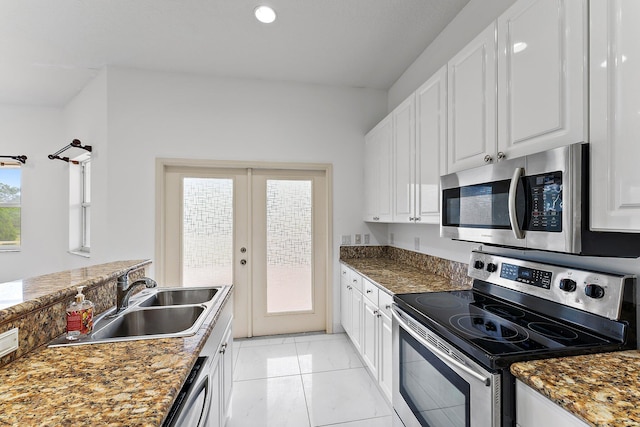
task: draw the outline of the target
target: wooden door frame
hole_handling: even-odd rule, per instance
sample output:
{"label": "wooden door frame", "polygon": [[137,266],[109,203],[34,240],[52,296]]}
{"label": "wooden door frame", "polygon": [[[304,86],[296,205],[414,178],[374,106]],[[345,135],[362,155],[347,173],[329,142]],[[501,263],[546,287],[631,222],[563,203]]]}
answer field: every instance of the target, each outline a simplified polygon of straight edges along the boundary
{"label": "wooden door frame", "polygon": [[326,283],[325,296],[326,300],[325,321],[325,328],[327,333],[333,333],[333,293],[334,289],[333,282],[333,259],[331,255],[333,244],[333,193],[332,164],[322,163],[294,163],[235,161],[223,161],[203,159],[171,158],[156,158],[155,178],[156,186],[155,221],[155,273],[161,287],[165,280],[165,269],[163,264],[166,256],[165,249],[166,245],[165,226],[166,219],[165,210],[165,198],[166,184],[165,179],[168,168],[177,167],[184,167],[220,169],[268,169],[321,171],[325,173],[327,189],[326,196],[326,222],[327,238],[325,251],[326,263],[325,271]]}

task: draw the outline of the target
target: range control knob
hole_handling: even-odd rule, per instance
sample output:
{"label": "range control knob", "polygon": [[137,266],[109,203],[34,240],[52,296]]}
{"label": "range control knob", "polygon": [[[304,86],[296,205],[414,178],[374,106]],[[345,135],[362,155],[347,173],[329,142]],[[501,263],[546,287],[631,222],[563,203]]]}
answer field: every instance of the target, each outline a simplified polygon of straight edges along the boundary
{"label": "range control knob", "polygon": [[477,269],[483,269],[484,267],[484,262],[480,260],[476,260],[474,264],[474,268]]}
{"label": "range control knob", "polygon": [[593,284],[589,284],[585,286],[585,294],[590,297],[593,298],[598,299],[603,297],[605,293],[605,292],[604,288],[598,285]]}
{"label": "range control knob", "polygon": [[559,288],[564,291],[567,292],[572,292],[576,290],[576,283],[575,281],[570,279],[565,278],[560,280]]}
{"label": "range control knob", "polygon": [[491,273],[496,271],[497,269],[497,265],[494,263],[491,263],[487,264],[486,270]]}

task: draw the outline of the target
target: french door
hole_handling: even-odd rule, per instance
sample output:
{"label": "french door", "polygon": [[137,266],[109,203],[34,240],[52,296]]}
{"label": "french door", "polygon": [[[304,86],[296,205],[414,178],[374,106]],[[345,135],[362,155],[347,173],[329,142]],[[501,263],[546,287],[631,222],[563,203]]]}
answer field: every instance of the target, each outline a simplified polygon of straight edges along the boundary
{"label": "french door", "polygon": [[168,286],[207,286],[234,283],[234,336],[240,337],[327,330],[327,270],[329,225],[327,171],[323,170],[173,166],[164,166],[162,176],[163,188],[160,221],[161,246],[159,252],[161,281]]}

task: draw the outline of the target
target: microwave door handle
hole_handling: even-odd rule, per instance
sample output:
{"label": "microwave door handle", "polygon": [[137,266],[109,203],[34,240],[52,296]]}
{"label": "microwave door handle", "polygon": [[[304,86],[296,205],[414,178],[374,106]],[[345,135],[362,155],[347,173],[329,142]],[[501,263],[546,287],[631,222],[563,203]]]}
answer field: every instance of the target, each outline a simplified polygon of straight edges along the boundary
{"label": "microwave door handle", "polygon": [[518,183],[520,179],[524,174],[524,168],[516,168],[510,183],[509,192],[508,205],[508,209],[511,226],[513,232],[516,239],[524,239],[524,233],[520,227],[518,221],[517,216],[516,203],[517,189]]}
{"label": "microwave door handle", "polygon": [[453,358],[430,343],[420,335],[413,330],[400,315],[393,306],[391,312],[393,318],[398,322],[399,326],[415,339],[420,344],[428,349],[442,360],[450,364],[467,373],[483,383],[489,387],[491,383],[490,378],[488,378]]}

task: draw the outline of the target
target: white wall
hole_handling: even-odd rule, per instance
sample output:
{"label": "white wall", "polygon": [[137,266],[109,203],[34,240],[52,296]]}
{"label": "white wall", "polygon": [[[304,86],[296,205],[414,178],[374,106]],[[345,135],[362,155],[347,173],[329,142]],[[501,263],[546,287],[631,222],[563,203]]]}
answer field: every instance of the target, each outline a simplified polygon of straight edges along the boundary
{"label": "white wall", "polygon": [[446,64],[449,59],[483,30],[504,11],[513,4],[516,0],[471,0],[440,34],[408,68],[389,90],[388,101],[388,111],[392,110],[417,89],[432,75],[441,67]]}
{"label": "white wall", "polygon": [[[333,221],[333,260],[337,259],[340,235],[364,231],[360,210],[363,190],[362,165],[363,136],[386,112],[386,95],[384,91],[210,77],[111,68],[108,73],[108,151],[107,226],[109,237],[105,258],[122,259],[154,258],[155,244],[155,161],[157,157],[228,160],[332,163],[334,176]],[[339,323],[339,286],[335,286],[334,296],[335,324]],[[334,283],[339,284],[338,264],[334,263]]]}
{"label": "white wall", "polygon": [[0,252],[0,282],[33,276],[58,269],[59,265],[64,264],[67,256],[65,243],[66,218],[60,207],[64,202],[68,189],[66,163],[56,160],[49,160],[47,156],[65,145],[62,111],[58,109],[2,105],[0,109],[0,155],[24,155],[28,157],[26,164],[22,166],[22,219],[21,250],[17,252]]}

